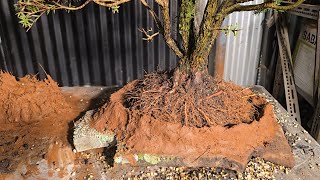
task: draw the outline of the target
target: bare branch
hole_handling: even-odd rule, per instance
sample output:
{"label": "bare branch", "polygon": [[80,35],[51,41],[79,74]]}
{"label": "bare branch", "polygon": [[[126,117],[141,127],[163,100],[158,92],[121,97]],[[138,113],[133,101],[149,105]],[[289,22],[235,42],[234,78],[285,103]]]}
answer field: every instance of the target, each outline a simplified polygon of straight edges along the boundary
{"label": "bare branch", "polygon": [[255,0],[236,0],[237,3],[243,3],[253,1]]}
{"label": "bare branch", "polygon": [[107,7],[111,7],[109,8],[117,6],[121,4],[123,4],[132,0],[93,0],[96,4]]}
{"label": "bare branch", "polygon": [[267,2],[259,4],[251,5],[244,5],[236,4],[228,8],[228,14],[229,14],[236,11],[262,11],[266,9],[272,9],[284,11],[292,9],[297,7],[305,1],[306,0],[297,0],[299,1],[292,3],[294,4],[286,5],[279,5],[274,2]]}
{"label": "bare branch", "polygon": [[151,27],[150,29],[146,31],[146,30],[142,28],[138,28],[139,31],[143,33],[146,37],[147,38],[142,38],[143,40],[148,41],[152,41],[155,36],[159,35],[159,32],[149,35],[151,34],[148,33],[153,31]]}
{"label": "bare branch", "polygon": [[75,10],[79,10],[83,8],[91,2],[94,0],[88,0],[81,5],[77,7],[75,7],[65,6],[57,2],[54,2],[53,0],[53,4],[54,4],[58,7],[54,9],[63,9],[75,11]]}
{"label": "bare branch", "polygon": [[16,12],[17,10],[17,15],[20,21],[18,22],[20,23],[29,30],[33,25],[43,14],[47,13],[47,14],[51,12],[52,11],[61,10],[74,11],[82,9],[88,5],[89,3],[93,2],[102,6],[109,7],[111,8],[118,7],[118,5],[131,1],[132,0],[87,0],[79,6],[72,6],[71,4],[67,4],[68,1],[64,0],[53,0],[49,1],[39,0],[20,0],[15,4]]}
{"label": "bare branch", "polygon": [[166,43],[169,47],[169,48],[173,50],[176,55],[180,58],[182,58],[184,55],[178,46],[176,41],[172,38],[171,33],[171,26],[170,13],[169,4],[169,0],[155,0],[157,4],[159,4],[161,9],[163,24],[163,29],[159,29],[161,34],[162,34]]}
{"label": "bare branch", "polygon": [[159,18],[152,8],[151,8],[145,0],[140,0],[141,2],[149,12],[153,18],[157,26],[160,31],[162,30],[163,32],[163,26]]}

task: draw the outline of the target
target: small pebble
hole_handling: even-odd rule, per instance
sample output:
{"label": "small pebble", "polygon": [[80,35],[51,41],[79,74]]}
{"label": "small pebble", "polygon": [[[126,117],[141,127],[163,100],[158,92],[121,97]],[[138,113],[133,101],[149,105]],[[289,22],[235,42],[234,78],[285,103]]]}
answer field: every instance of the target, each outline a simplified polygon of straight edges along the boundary
{"label": "small pebble", "polygon": [[312,164],[310,162],[309,167],[311,169],[313,169],[314,168]]}

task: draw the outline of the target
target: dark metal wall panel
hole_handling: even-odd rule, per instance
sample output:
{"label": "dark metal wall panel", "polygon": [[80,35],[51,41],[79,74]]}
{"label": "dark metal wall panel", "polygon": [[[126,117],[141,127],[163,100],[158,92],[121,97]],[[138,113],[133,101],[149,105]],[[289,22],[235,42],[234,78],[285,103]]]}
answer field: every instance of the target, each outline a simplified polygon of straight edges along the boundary
{"label": "dark metal wall panel", "polygon": [[[4,46],[2,38],[0,36],[0,70],[4,70],[7,71],[8,69],[7,61],[5,53],[5,46]],[[2,26],[0,22],[0,35],[2,31]]]}
{"label": "dark metal wall panel", "polygon": [[[1,39],[0,58],[0,69],[7,70],[20,77],[27,74],[39,74],[40,78],[43,78],[45,74],[39,64],[62,86],[95,85],[122,85],[134,79],[142,77],[145,72],[150,72],[158,69],[163,70],[172,69],[177,63],[177,57],[169,50],[160,36],[149,42],[142,40],[143,36],[138,30],[138,28],[153,29],[154,33],[158,30],[151,17],[139,1],[132,1],[121,6],[118,14],[113,14],[109,9],[93,4],[88,5],[84,10],[68,13],[64,11],[60,11],[50,15],[41,17],[28,33],[24,30],[18,22],[15,14],[12,0],[0,0],[0,35]],[[173,28],[173,34],[177,39],[177,16],[178,8],[177,1],[171,1],[171,16],[174,23]],[[151,6],[153,6],[156,13],[160,14],[160,8],[151,2]]]}

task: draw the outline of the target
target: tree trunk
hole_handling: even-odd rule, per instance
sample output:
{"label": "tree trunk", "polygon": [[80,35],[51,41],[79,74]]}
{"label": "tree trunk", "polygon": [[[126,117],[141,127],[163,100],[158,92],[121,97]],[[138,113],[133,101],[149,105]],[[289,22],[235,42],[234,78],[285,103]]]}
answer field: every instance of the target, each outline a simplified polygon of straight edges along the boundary
{"label": "tree trunk", "polygon": [[207,40],[203,41],[197,42],[197,46],[195,50],[192,54],[190,58],[190,66],[193,72],[194,71],[207,71],[208,62],[208,58],[212,47],[219,32],[218,28],[219,29],[220,29],[221,23],[220,23],[213,25],[214,29],[217,29],[212,32],[207,32],[208,34],[211,33],[211,34],[207,36],[209,37]]}
{"label": "tree trunk", "polygon": [[183,71],[187,74],[193,74],[196,72],[208,72],[208,59],[210,51],[219,33],[219,30],[222,23],[218,22],[220,23],[213,25],[214,29],[218,29],[211,32],[208,39],[204,41],[198,42],[197,41],[195,49],[193,52],[190,56],[185,56],[178,62],[180,62],[178,68],[181,72]]}

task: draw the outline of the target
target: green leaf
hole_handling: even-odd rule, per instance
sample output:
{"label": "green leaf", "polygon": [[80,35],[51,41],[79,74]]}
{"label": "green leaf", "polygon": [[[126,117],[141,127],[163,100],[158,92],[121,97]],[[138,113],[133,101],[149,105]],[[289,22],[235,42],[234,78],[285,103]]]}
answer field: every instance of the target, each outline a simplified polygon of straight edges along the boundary
{"label": "green leaf", "polygon": [[277,5],[281,5],[281,4],[283,0],[275,0],[275,4]]}
{"label": "green leaf", "polygon": [[114,6],[110,8],[113,14],[119,13],[119,7],[121,6]]}

